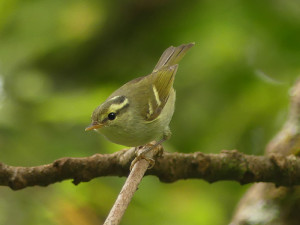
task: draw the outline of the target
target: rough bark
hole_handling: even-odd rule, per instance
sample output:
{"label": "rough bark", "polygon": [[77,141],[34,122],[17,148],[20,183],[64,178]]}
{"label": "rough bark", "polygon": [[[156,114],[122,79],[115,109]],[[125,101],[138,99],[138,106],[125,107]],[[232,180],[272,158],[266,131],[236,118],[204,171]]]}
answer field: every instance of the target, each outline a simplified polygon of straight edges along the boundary
{"label": "rough bark", "polygon": [[[300,185],[300,159],[293,155],[286,157],[279,154],[275,154],[268,156],[262,156],[246,155],[235,150],[230,151],[224,150],[219,154],[206,154],[198,152],[188,154],[180,153],[172,153],[166,152],[154,156],[156,162],[154,167],[146,172],[146,175],[152,175],[157,176],[162,182],[173,182],[182,179],[198,178],[211,182],[226,180],[232,180],[243,184],[255,182],[271,182],[278,186]],[[59,159],[50,164],[33,167],[16,167],[10,166],[0,163],[0,185],[9,187],[14,190],[18,190],[30,186],[45,186],[68,179],[73,179],[73,184],[78,184],[81,182],[86,182],[94,178],[104,176],[128,176],[130,164],[135,155],[133,149],[119,151],[113,154],[96,154],[90,157],[78,158],[65,158]]]}

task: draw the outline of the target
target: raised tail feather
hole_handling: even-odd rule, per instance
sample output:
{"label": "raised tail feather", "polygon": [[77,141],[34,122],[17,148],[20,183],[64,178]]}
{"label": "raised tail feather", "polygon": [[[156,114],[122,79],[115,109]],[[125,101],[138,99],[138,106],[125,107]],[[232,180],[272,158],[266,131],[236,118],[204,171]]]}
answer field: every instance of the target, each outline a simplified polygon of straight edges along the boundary
{"label": "raised tail feather", "polygon": [[191,43],[187,44],[183,44],[177,47],[170,46],[169,48],[164,51],[158,62],[153,71],[154,72],[155,72],[165,67],[169,67],[176,64],[182,59],[185,54],[190,48],[194,46],[195,43]]}

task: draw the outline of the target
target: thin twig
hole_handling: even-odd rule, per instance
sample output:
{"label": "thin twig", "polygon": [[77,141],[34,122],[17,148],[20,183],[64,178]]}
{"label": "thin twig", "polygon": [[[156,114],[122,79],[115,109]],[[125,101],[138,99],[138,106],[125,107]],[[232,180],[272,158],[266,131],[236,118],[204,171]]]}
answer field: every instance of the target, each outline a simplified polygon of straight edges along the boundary
{"label": "thin twig", "polygon": [[105,221],[104,225],[115,225],[119,224],[134,194],[146,171],[149,166],[149,162],[144,159],[140,159],[142,160],[137,161],[133,167],[119,195],[106,220]]}
{"label": "thin twig", "polygon": [[123,216],[134,194],[138,188],[138,186],[142,179],[150,164],[150,160],[154,160],[156,158],[160,157],[163,150],[161,146],[158,147],[142,155],[147,159],[142,158],[140,159],[140,153],[144,152],[144,149],[138,149],[137,155],[138,155],[132,163],[132,169],[121,191],[118,196],[116,201],[111,210],[104,224],[105,225],[117,225],[120,223]]}

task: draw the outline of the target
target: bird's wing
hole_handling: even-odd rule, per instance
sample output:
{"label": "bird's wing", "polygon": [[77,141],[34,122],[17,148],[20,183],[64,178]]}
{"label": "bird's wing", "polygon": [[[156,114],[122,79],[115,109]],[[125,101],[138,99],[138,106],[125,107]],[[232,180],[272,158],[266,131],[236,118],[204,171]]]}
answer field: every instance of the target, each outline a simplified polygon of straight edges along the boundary
{"label": "bird's wing", "polygon": [[167,67],[165,67],[149,75],[149,79],[153,79],[152,85],[148,88],[152,89],[149,91],[150,95],[147,103],[148,103],[147,111],[146,116],[146,121],[152,121],[156,119],[160,114],[167,102],[171,91],[173,87],[174,80],[178,65],[176,65],[178,64]]}

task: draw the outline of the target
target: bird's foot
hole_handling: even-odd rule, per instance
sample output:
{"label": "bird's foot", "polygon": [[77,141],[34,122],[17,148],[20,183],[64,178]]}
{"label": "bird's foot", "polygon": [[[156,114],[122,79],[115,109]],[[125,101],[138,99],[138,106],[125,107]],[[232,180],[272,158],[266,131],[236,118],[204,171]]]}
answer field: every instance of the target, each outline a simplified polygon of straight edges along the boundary
{"label": "bird's foot", "polygon": [[155,150],[160,152],[162,151],[162,147],[159,145],[150,143],[144,146],[138,147],[136,149],[136,153],[135,151],[136,156],[134,160],[132,162],[130,167],[130,171],[132,170],[134,166],[138,161],[142,159],[146,160],[149,164],[148,170],[153,168],[155,164],[155,160],[151,157],[156,153],[150,153]]}

